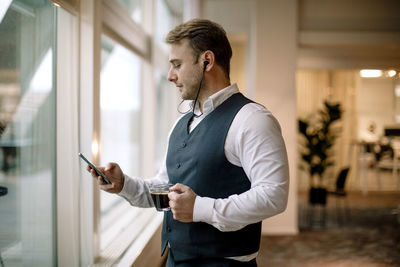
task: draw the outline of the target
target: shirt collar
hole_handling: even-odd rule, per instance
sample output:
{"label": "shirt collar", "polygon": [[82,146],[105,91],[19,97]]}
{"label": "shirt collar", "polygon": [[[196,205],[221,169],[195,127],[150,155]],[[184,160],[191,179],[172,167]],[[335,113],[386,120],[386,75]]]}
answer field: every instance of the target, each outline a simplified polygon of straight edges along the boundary
{"label": "shirt collar", "polygon": [[[214,110],[221,104],[231,96],[234,94],[238,93],[239,91],[237,84],[235,83],[236,84],[229,85],[229,86],[222,89],[207,98],[203,105],[203,116],[205,116],[212,112]],[[201,113],[197,105],[195,114]]]}

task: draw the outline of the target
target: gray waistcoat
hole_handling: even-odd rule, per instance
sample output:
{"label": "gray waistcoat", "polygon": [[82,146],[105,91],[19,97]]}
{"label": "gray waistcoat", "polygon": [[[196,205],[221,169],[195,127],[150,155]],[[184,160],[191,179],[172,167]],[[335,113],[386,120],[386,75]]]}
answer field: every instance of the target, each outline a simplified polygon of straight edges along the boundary
{"label": "gray waistcoat", "polygon": [[[166,163],[170,183],[181,183],[190,187],[198,196],[216,198],[226,198],[234,194],[239,194],[249,190],[251,185],[243,169],[230,163],[226,158],[224,151],[225,140],[231,124],[238,111],[246,104],[252,102],[239,93],[229,98],[203,119],[191,133],[188,132],[188,127],[192,114],[185,115],[177,124],[170,137]],[[162,234],[162,254],[168,242],[177,261],[208,257],[225,257],[247,255],[258,251],[259,247],[261,231],[261,223],[251,224],[238,231],[228,232],[222,232],[209,224],[200,222],[190,223],[183,223],[173,219],[172,211],[165,212]]]}

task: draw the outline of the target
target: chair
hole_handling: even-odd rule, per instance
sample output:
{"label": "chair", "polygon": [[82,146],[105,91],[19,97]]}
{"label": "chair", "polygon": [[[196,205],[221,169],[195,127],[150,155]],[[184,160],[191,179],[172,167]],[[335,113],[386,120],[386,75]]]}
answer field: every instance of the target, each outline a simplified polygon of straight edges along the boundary
{"label": "chair", "polygon": [[[347,167],[341,170],[338,175],[336,182],[336,189],[333,191],[328,191],[328,196],[330,195],[336,198],[336,214],[338,223],[342,222],[341,221],[340,216],[344,219],[350,220],[350,212],[348,207],[347,198],[347,193],[345,189],[345,185],[348,174],[351,168]],[[342,213],[343,216],[341,216],[341,212]],[[343,209],[343,212],[340,211]],[[346,218],[344,218],[345,216],[346,214]],[[342,206],[343,208],[339,207]],[[342,202],[342,204],[339,203]]]}

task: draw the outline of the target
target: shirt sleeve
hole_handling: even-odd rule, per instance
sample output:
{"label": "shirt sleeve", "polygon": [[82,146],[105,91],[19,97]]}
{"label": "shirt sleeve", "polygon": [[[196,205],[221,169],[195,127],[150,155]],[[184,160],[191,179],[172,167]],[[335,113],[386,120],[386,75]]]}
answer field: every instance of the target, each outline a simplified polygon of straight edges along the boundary
{"label": "shirt sleeve", "polygon": [[268,110],[257,104],[253,103],[244,106],[238,113],[233,121],[228,133],[225,144],[225,153],[228,160],[234,165],[242,167],[251,183],[251,188],[244,193],[232,195],[224,199],[219,199],[197,196],[195,202],[193,220],[197,222],[207,222],[221,231],[236,231],[249,224],[258,222],[282,212],[286,209],[289,184],[289,170],[286,150],[279,123]]}
{"label": "shirt sleeve", "polygon": [[168,176],[166,171],[165,160],[156,176],[150,179],[145,179],[138,177],[130,177],[127,175],[125,175],[124,185],[122,190],[118,195],[122,197],[126,200],[133,206],[146,208],[147,207],[153,207],[154,205],[150,195],[149,190],[150,185],[155,184],[168,183]]}

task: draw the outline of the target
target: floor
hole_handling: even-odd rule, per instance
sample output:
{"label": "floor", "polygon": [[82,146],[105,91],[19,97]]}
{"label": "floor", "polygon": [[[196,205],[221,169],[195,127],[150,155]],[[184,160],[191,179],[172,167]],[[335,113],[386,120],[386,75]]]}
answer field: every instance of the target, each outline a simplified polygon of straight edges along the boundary
{"label": "floor", "polygon": [[[260,251],[257,261],[259,266],[277,266],[281,267],[290,266],[337,266],[341,267],[364,266],[400,266],[400,191],[394,190],[369,190],[366,195],[360,190],[351,190],[347,197],[349,212],[349,218],[343,213],[344,209],[339,209],[340,213],[338,217],[336,202],[332,197],[328,198],[326,209],[325,225],[322,221],[323,207],[312,207],[313,221],[309,218],[310,207],[307,201],[307,193],[303,192],[299,193],[299,223],[300,233],[295,236],[267,236],[262,238]],[[390,179],[391,173],[383,173],[382,180],[391,183]]]}

